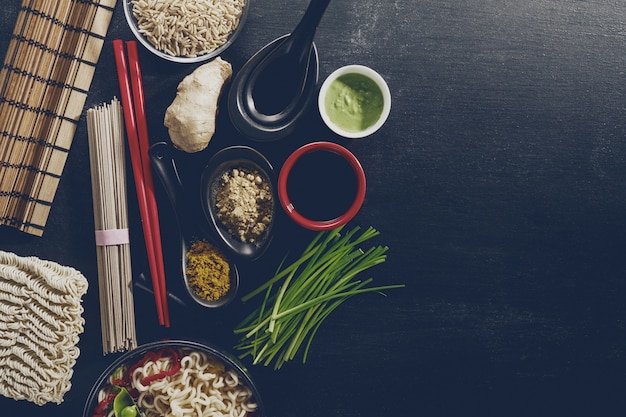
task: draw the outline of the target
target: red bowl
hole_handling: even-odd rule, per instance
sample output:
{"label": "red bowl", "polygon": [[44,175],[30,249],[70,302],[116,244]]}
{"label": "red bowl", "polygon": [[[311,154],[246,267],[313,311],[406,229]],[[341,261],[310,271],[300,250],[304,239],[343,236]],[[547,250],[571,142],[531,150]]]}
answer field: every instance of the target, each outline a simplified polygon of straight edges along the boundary
{"label": "red bowl", "polygon": [[[281,169],[278,180],[278,194],[281,205],[289,217],[302,227],[312,230],[319,231],[324,231],[336,228],[345,224],[353,218],[359,211],[363,203],[366,190],[366,182],[364,170],[356,157],[348,150],[344,147],[335,143],[329,142],[321,141],[307,144],[299,148],[290,155],[286,160]],[[332,219],[326,220],[313,220],[304,216],[296,210],[288,194],[287,187],[288,179],[293,167],[302,156],[309,153],[320,151],[332,152],[340,156],[347,161],[353,170],[356,178],[356,184],[357,188],[354,200],[346,212]]]}

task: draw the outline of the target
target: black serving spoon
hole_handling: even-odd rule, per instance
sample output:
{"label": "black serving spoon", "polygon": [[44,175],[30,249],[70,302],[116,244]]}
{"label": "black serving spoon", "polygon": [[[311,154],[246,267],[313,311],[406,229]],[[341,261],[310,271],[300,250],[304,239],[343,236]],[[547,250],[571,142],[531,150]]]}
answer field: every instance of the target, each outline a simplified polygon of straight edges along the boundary
{"label": "black serving spoon", "polygon": [[[276,187],[276,177],[272,166],[267,158],[254,148],[246,146],[230,146],[219,151],[212,157],[204,168],[201,177],[201,201],[206,219],[222,241],[225,249],[233,255],[243,260],[250,261],[256,260],[262,256],[269,246],[272,239],[278,201]],[[270,208],[271,218],[264,231],[253,241],[243,241],[238,237],[229,232],[228,228],[218,219],[217,208],[218,190],[221,185],[221,179],[223,175],[233,169],[244,169],[257,172],[263,180],[267,182],[271,190],[272,199]]]}
{"label": "black serving spoon", "polygon": [[213,240],[204,230],[201,226],[194,222],[194,216],[190,207],[186,202],[187,198],[169,145],[163,141],[150,146],[149,154],[153,167],[163,186],[172,206],[180,231],[181,267],[185,287],[192,299],[202,306],[212,308],[221,307],[229,303],[235,298],[239,284],[239,276],[237,266],[229,259],[230,269],[230,290],[223,296],[216,300],[209,301],[198,296],[190,285],[186,274],[187,260],[186,254],[195,240],[205,240],[211,244],[215,244]]}
{"label": "black serving spoon", "polygon": [[319,74],[319,65],[316,47],[313,40],[318,24],[331,0],[312,0],[300,22],[291,34],[283,35],[265,46],[249,59],[235,77],[229,93],[228,106],[230,119],[238,131],[251,139],[265,141],[280,139],[292,132],[298,119],[304,112],[316,90]]}

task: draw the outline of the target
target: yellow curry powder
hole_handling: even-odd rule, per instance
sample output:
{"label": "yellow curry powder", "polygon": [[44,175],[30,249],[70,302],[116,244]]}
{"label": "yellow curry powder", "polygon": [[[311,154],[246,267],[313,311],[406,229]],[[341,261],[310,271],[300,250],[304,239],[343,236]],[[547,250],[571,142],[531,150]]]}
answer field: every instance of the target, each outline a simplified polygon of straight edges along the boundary
{"label": "yellow curry powder", "polygon": [[213,301],[218,299],[227,293],[230,288],[230,266],[224,255],[218,248],[203,240],[196,240],[192,244],[186,255],[187,259],[186,273],[190,286],[198,296],[208,301]]}

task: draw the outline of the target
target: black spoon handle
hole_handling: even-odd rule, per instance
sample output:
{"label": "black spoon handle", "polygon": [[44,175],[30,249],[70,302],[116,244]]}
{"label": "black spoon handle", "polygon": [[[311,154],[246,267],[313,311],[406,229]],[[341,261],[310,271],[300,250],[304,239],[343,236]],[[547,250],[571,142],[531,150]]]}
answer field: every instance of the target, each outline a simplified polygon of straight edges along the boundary
{"label": "black spoon handle", "polygon": [[317,28],[326,9],[330,2],[330,0],[311,0],[302,18],[290,36],[288,40],[291,44],[289,47],[290,51],[298,52],[298,61],[303,62],[308,59],[310,48],[306,48],[307,45],[311,45]]}
{"label": "black spoon handle", "polygon": [[164,188],[172,207],[182,234],[186,237],[190,229],[190,212],[189,207],[185,205],[185,193],[183,184],[180,178],[176,164],[171,151],[171,147],[166,142],[160,142],[150,146],[149,153],[152,165]]}

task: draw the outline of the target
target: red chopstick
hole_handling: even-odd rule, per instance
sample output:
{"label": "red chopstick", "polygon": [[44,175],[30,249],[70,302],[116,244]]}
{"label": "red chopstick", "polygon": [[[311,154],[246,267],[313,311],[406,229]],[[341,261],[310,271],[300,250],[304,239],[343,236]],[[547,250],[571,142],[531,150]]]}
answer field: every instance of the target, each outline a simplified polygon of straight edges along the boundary
{"label": "red chopstick", "polygon": [[154,236],[155,254],[159,254],[159,260],[157,263],[157,270],[160,281],[161,295],[165,324],[168,328],[170,324],[167,300],[164,266],[162,258],[162,247],[159,220],[150,160],[148,151],[150,146],[148,132],[147,121],[145,111],[145,99],[137,46],[136,41],[127,41],[126,44],[130,67],[131,84],[139,141],[139,145],[146,189],[148,202],[151,212],[151,226]]}
{"label": "red chopstick", "polygon": [[[145,119],[144,101],[141,81],[137,74],[139,70],[136,48],[132,66],[136,78],[134,90],[139,92],[134,99],[129,80],[128,70],[123,41],[114,39],[113,45],[125,122],[132,165],[147,253],[159,323],[169,328],[170,324],[165,283],[158,214],[149,162],[145,164],[138,134],[147,142],[147,125]],[[139,120],[136,116],[136,108],[139,108]],[[147,158],[147,146],[144,152]],[[139,130],[138,125],[142,126]]]}

